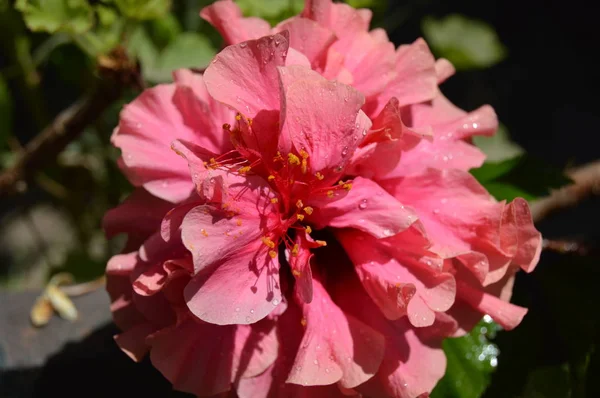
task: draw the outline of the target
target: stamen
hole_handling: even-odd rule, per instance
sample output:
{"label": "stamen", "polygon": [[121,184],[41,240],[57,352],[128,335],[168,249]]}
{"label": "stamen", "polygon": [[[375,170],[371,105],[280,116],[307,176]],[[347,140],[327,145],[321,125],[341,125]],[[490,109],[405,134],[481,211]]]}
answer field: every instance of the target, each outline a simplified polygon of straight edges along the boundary
{"label": "stamen", "polygon": [[239,113],[237,113],[235,117],[236,120],[239,121],[241,120],[241,114]]}
{"label": "stamen", "polygon": [[301,324],[304,328],[306,326],[307,322],[306,318],[302,318],[301,320]]}
{"label": "stamen", "polygon": [[296,216],[298,221],[303,221],[305,216],[301,214],[297,214]]}
{"label": "stamen", "polygon": [[303,174],[306,174],[307,172],[307,161],[306,159],[302,159],[301,166],[301,170]]}
{"label": "stamen", "polygon": [[251,169],[251,167],[249,166],[243,166],[245,167],[241,167],[238,171],[239,173],[244,174],[250,171]]}
{"label": "stamen", "polygon": [[297,244],[295,244],[292,249],[291,253],[293,256],[297,256],[299,252],[299,245]]}
{"label": "stamen", "polygon": [[275,176],[273,175],[269,175],[268,177],[268,181],[272,181],[275,180]]}
{"label": "stamen", "polygon": [[319,172],[318,171],[315,175],[315,176],[318,180],[322,180],[324,179],[324,175]]}
{"label": "stamen", "polygon": [[277,252],[273,250],[270,250],[268,253],[270,257],[274,259],[275,258],[277,257]]}
{"label": "stamen", "polygon": [[262,237],[261,239],[263,243],[264,244],[271,249],[275,248],[275,244],[270,238],[266,237]]}
{"label": "stamen", "polygon": [[327,246],[327,242],[325,241],[319,240],[315,240],[315,241],[318,245],[323,247],[326,246]]}
{"label": "stamen", "polygon": [[201,229],[201,234],[206,237],[208,236],[208,234],[206,230],[205,229]]}
{"label": "stamen", "polygon": [[328,192],[327,190],[327,195],[329,198],[333,198],[334,194],[333,190],[329,190]]}
{"label": "stamen", "polygon": [[278,203],[278,198],[272,198],[270,199],[271,203],[275,204]]}
{"label": "stamen", "polygon": [[301,276],[301,272],[295,269],[292,272],[295,277],[299,277]]}
{"label": "stamen", "polygon": [[300,159],[295,155],[291,153],[288,153],[288,161],[290,165],[299,165],[300,163]]}
{"label": "stamen", "polygon": [[305,229],[306,233],[308,234],[312,233],[312,228],[310,226],[306,226]]}
{"label": "stamen", "polygon": [[299,200],[296,202],[296,206],[299,208],[302,208],[304,205],[302,201],[303,200]]}
{"label": "stamen", "polygon": [[350,191],[352,187],[352,183],[345,183],[342,186],[346,191]]}
{"label": "stamen", "polygon": [[240,219],[239,218],[236,222],[236,223],[238,226],[242,226],[242,220]]}
{"label": "stamen", "polygon": [[278,151],[276,154],[276,155],[273,159],[274,162],[281,161],[283,161],[283,158],[280,152]]}
{"label": "stamen", "polygon": [[305,206],[303,210],[309,215],[311,215],[313,212],[313,208],[309,206],[306,207]]}

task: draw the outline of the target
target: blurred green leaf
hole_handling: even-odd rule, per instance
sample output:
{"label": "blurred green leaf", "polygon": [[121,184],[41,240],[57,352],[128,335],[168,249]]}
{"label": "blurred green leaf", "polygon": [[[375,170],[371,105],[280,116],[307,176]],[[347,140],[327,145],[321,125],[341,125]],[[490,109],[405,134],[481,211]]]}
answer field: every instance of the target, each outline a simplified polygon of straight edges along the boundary
{"label": "blurred green leaf", "polygon": [[50,33],[61,31],[73,34],[80,34],[89,30],[93,24],[93,9],[86,0],[17,0],[15,4],[15,8],[22,12],[27,26],[33,31],[42,31]]}
{"label": "blurred green leaf", "polygon": [[214,56],[216,52],[207,39],[197,34],[189,32],[186,32],[181,34],[172,42],[167,46],[161,54],[159,62],[159,67],[162,71],[166,71],[170,75],[171,71],[178,68],[189,67],[201,68],[207,66]]}
{"label": "blurred green leaf", "polygon": [[559,188],[572,182],[561,170],[553,166],[542,160],[529,155],[520,155],[518,157],[497,163],[487,163],[479,169],[470,171],[486,189],[498,200],[511,200],[517,197],[521,197],[527,200],[533,200],[549,194],[551,190]]}
{"label": "blurred green leaf", "polygon": [[122,14],[131,19],[146,20],[164,17],[168,12],[171,6],[171,0],[114,0],[115,5],[118,7]]}
{"label": "blurred green leaf", "polygon": [[504,125],[500,124],[496,133],[492,137],[478,136],[473,136],[473,143],[483,151],[486,155],[488,162],[498,162],[513,158],[524,153],[524,150],[517,144],[512,141],[508,132]]}
{"label": "blurred green leaf", "polygon": [[2,75],[0,75],[0,150],[5,144],[7,139],[12,131],[12,118],[13,104],[11,94],[9,89]]}
{"label": "blurred green leaf", "polygon": [[102,26],[109,26],[116,22],[119,16],[115,9],[104,5],[98,5],[95,7],[98,17],[99,21]]}
{"label": "blurred green leaf", "polygon": [[245,16],[259,17],[267,20],[273,24],[300,12],[301,12],[304,6],[304,0],[264,0],[260,1],[252,0],[239,0],[237,3]]}
{"label": "blurred green leaf", "polygon": [[150,24],[151,28],[151,35],[158,47],[163,48],[171,42],[176,39],[179,34],[181,34],[182,29],[180,24],[174,14],[168,14],[164,17],[159,19],[152,20]]}
{"label": "blurred green leaf", "polygon": [[486,317],[468,334],[459,338],[448,338],[443,343],[443,348],[447,358],[447,364],[446,373],[431,394],[431,398],[475,398],[481,395],[489,383],[491,374],[497,365],[499,351],[496,346],[490,342],[495,336],[500,327],[492,321],[490,317]]}
{"label": "blurred green leaf", "polygon": [[490,67],[505,58],[507,51],[500,41],[493,27],[482,21],[471,19],[459,14],[453,14],[441,19],[435,19],[427,16],[422,22],[422,29],[429,45],[438,56],[446,58],[452,62],[457,69],[473,69]]}

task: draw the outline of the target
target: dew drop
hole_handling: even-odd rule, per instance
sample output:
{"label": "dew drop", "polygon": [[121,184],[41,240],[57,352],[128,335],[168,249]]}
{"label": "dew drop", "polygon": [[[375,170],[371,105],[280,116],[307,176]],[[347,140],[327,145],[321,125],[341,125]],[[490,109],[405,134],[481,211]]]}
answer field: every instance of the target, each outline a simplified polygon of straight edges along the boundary
{"label": "dew drop", "polygon": [[393,234],[392,230],[388,229],[384,229],[383,231],[383,235],[387,237],[392,236]]}
{"label": "dew drop", "polygon": [[318,365],[319,361],[318,363],[318,359],[317,361],[316,359],[312,362],[316,365]]}
{"label": "dew drop", "polygon": [[326,368],[325,371],[326,373],[330,373],[330,372],[329,368]]}
{"label": "dew drop", "polygon": [[245,321],[249,323],[251,319],[249,316],[246,316],[245,320],[247,320]]}
{"label": "dew drop", "polygon": [[235,309],[235,312],[239,312],[240,310],[239,306],[238,308],[237,306]]}
{"label": "dew drop", "polygon": [[277,306],[279,304],[279,300],[278,299],[274,299],[272,302],[273,306]]}
{"label": "dew drop", "polygon": [[359,204],[359,206],[358,204],[359,209],[363,210],[367,208],[368,207],[367,203],[367,199],[363,199]]}
{"label": "dew drop", "polygon": [[253,308],[252,310],[251,308],[250,313],[253,314],[254,312]]}
{"label": "dew drop", "polygon": [[367,133],[366,129],[363,129],[362,134],[363,138],[364,137],[368,134]]}
{"label": "dew drop", "polygon": [[247,47],[247,43],[246,42],[242,42],[241,44],[240,42],[240,46],[241,48],[245,48]]}
{"label": "dew drop", "polygon": [[478,124],[477,123],[473,123],[472,127],[475,129],[479,128],[478,127]]}
{"label": "dew drop", "polygon": [[348,155],[348,148],[349,147],[345,146],[342,151],[342,156],[344,156],[344,157]]}

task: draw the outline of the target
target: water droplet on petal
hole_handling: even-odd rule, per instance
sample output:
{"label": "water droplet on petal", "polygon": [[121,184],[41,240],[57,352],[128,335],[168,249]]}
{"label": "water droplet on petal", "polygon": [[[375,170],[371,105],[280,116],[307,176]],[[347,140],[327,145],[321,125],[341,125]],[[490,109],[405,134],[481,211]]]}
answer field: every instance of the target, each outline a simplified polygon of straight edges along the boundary
{"label": "water droplet on petal", "polygon": [[344,157],[348,155],[348,148],[349,147],[345,146],[342,151],[342,156],[344,156]]}
{"label": "water droplet on petal", "polygon": [[363,210],[367,208],[368,207],[367,203],[367,199],[362,199],[358,206],[359,208],[359,209]]}
{"label": "water droplet on petal", "polygon": [[272,302],[273,306],[277,306],[279,304],[279,300],[278,299],[274,299]]}
{"label": "water droplet on petal", "polygon": [[247,320],[245,321],[249,323],[251,319],[249,316],[246,316],[245,320]]}
{"label": "water droplet on petal", "polygon": [[318,365],[319,361],[318,363],[318,359],[317,361],[316,359],[312,362],[316,365]]}
{"label": "water droplet on petal", "polygon": [[240,47],[243,48],[247,47],[247,43],[246,42],[242,42],[241,44],[240,42]]}
{"label": "water droplet on petal", "polygon": [[253,308],[252,310],[251,308],[250,313],[253,314],[254,312]]}
{"label": "water droplet on petal", "polygon": [[238,308],[237,306],[235,309],[236,312],[239,312],[240,310],[239,306]]}

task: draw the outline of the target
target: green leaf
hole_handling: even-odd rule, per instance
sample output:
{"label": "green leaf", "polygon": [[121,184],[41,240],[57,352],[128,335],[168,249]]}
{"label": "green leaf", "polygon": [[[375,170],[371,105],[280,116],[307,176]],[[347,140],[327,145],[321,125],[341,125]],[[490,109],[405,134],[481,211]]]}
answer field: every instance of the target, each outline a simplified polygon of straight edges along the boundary
{"label": "green leaf", "polygon": [[2,75],[0,75],[0,150],[4,146],[7,139],[12,131],[12,120],[13,104],[11,94],[9,89]]}
{"label": "green leaf", "polygon": [[486,154],[487,158],[486,160],[490,162],[498,162],[513,158],[524,153],[524,149],[512,141],[508,132],[504,125],[500,124],[496,133],[492,137],[478,136],[473,136],[473,143]]}
{"label": "green leaf", "polygon": [[496,346],[488,341],[494,338],[500,327],[493,322],[487,315],[469,334],[459,338],[448,338],[443,343],[443,348],[447,358],[447,364],[446,373],[431,394],[431,398],[475,398],[481,395],[489,383],[491,374],[497,365],[499,352]]}
{"label": "green leaf", "polygon": [[260,1],[252,0],[239,0],[237,3],[241,9],[244,15],[262,18],[267,20],[273,23],[277,22],[302,11],[304,4],[304,0],[264,0]]}
{"label": "green leaf", "polygon": [[41,31],[51,33],[61,31],[73,34],[80,34],[89,30],[93,24],[93,9],[86,0],[16,0],[15,8],[22,12],[26,24],[31,31]]}
{"label": "green leaf", "polygon": [[189,32],[186,32],[179,35],[173,42],[169,44],[161,54],[159,65],[160,69],[170,71],[178,68],[189,67],[201,68],[207,66],[214,56],[216,52],[207,39],[197,34]]}
{"label": "green leaf", "polygon": [[114,0],[115,5],[118,7],[122,14],[131,19],[144,20],[154,19],[162,17],[168,13],[171,6],[171,0]]}
{"label": "green leaf", "polygon": [[499,62],[506,57],[507,51],[500,41],[494,29],[483,21],[468,18],[458,14],[452,14],[440,20],[427,16],[422,22],[422,27],[426,40],[438,56],[446,58],[452,62],[457,69],[470,69],[487,68]]}
{"label": "green leaf", "polygon": [[181,34],[182,30],[181,26],[175,15],[171,14],[167,14],[165,17],[151,21],[150,25],[151,29],[151,35],[158,47],[163,48],[173,41]]}

